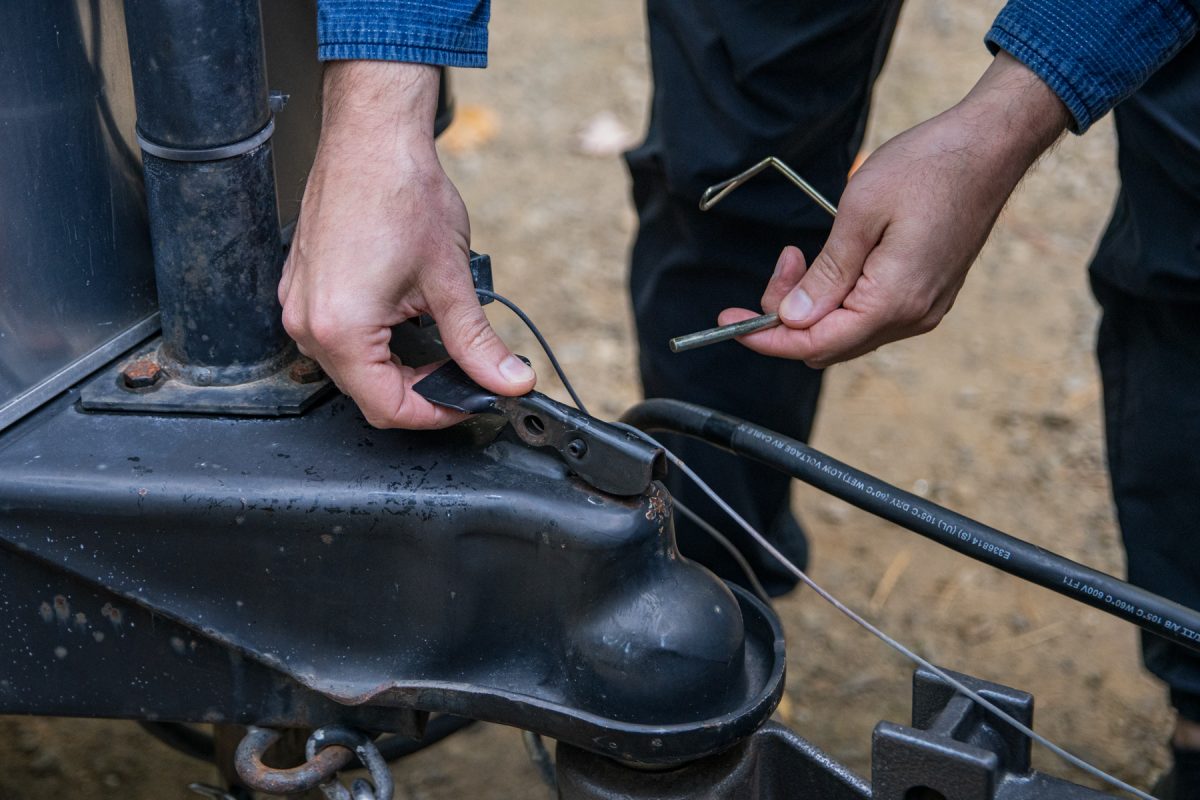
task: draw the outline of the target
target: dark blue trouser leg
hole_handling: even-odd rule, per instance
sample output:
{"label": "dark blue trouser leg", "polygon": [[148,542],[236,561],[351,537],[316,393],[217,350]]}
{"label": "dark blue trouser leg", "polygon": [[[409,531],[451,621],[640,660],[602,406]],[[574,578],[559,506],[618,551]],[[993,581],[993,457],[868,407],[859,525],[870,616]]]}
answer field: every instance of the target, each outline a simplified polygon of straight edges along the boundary
{"label": "dark blue trouser leg", "polygon": [[[1192,43],[1116,111],[1122,186],[1113,217],[1092,263],[1093,288],[1103,310],[1097,349],[1102,374],[1109,464],[1131,581],[1193,608],[1200,608],[1200,45]],[[1184,717],[1200,723],[1200,656],[1151,634],[1143,635],[1143,655],[1147,667],[1170,686],[1172,702]]]}
{"label": "dark blue trouser leg", "polygon": [[[668,338],[712,326],[719,311],[733,304],[755,309],[783,245],[796,243],[811,259],[823,244],[831,222],[819,208],[778,176],[760,176],[707,214],[697,210],[702,190],[770,155],[781,157],[836,202],[862,139],[870,93],[890,41],[900,2],[871,0],[777,2],[773,0],[647,0],[655,93],[646,143],[628,155],[640,225],[632,256],[630,283],[639,339],[641,373],[646,396],[679,398],[723,410],[800,439],[809,437],[822,375],[800,363],[760,357],[731,341],[677,356],[667,348]],[[807,558],[804,538],[788,507],[789,479],[770,470],[697,443],[670,437],[669,444],[759,529],[773,536],[783,551],[803,565]],[[771,593],[787,592],[795,581],[676,474],[668,482],[672,493],[719,527],[743,551]],[[676,530],[682,552],[726,578],[745,583],[737,567],[721,549],[694,526],[676,516]]]}

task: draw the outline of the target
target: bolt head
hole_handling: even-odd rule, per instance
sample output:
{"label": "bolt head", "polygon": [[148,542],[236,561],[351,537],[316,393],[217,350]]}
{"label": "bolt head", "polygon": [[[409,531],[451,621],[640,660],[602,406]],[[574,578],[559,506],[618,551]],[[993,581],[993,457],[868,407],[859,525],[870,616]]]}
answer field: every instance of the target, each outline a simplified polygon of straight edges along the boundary
{"label": "bolt head", "polygon": [[326,378],[324,371],[318,363],[312,359],[303,356],[299,356],[289,369],[289,376],[294,382],[302,384],[312,383]]}
{"label": "bolt head", "polygon": [[143,389],[152,387],[160,381],[164,375],[162,368],[152,357],[145,357],[136,360],[125,367],[121,373],[121,378],[125,387],[129,389]]}

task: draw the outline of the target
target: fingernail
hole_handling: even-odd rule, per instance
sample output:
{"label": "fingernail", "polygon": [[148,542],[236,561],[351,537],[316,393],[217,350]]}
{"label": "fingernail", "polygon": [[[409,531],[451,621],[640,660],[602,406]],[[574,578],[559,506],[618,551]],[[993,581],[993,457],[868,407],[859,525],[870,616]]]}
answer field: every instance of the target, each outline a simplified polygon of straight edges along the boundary
{"label": "fingernail", "polygon": [[781,253],[778,259],[773,272],[772,278],[777,277],[780,273],[783,267],[787,253],[786,247]]}
{"label": "fingernail", "polygon": [[813,309],[813,302],[809,295],[802,289],[797,287],[782,300],[779,309],[780,316],[784,319],[791,322],[802,322]]}
{"label": "fingernail", "polygon": [[515,384],[522,383],[527,383],[535,378],[535,373],[531,367],[515,355],[510,355],[500,363],[499,370],[502,376],[508,381]]}

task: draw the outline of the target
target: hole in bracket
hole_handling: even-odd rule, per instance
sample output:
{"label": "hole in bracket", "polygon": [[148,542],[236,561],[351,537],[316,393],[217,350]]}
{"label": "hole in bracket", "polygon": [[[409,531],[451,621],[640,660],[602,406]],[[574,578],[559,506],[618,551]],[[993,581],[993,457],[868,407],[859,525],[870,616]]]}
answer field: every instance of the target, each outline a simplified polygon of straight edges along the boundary
{"label": "hole in bracket", "polygon": [[524,416],[523,423],[526,431],[533,436],[541,436],[545,434],[545,426],[543,420],[536,415],[531,415]]}

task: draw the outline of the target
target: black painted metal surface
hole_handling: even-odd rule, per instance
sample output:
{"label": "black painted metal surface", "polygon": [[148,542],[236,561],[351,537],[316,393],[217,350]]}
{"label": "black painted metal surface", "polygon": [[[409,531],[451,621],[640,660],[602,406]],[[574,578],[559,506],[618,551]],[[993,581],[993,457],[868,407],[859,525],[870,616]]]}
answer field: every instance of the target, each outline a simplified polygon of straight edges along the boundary
{"label": "black painted metal surface", "polygon": [[748,800],[868,800],[872,792],[864,781],[792,731],[774,722],[769,722],[754,733],[752,737],[723,753],[666,771],[651,771],[629,767],[569,745],[559,744],[556,760],[560,800]]}
{"label": "black painted metal surface", "polygon": [[284,257],[277,212],[271,147],[269,142],[240,157],[202,163],[170,161],[143,154],[163,335],[162,357],[176,376],[197,385],[244,383],[279,369],[292,350],[291,342],[283,329],[277,291]]}
{"label": "black painted metal surface", "polygon": [[[262,25],[259,0],[127,0],[128,37],[140,136],[143,140],[143,165],[163,337],[159,357],[174,379],[199,385],[237,385],[282,369],[295,350],[283,328],[276,292],[284,258],[276,194]],[[230,153],[203,155],[205,150],[230,147]]]}
{"label": "black painted metal surface", "polygon": [[[560,800],[681,800],[702,797],[708,800],[931,800],[1097,800],[1114,797],[1030,769],[1030,741],[925,670],[914,674],[913,728],[881,722],[873,737],[872,778],[870,785],[792,731],[776,723],[767,723],[750,737],[726,752],[667,770],[647,771],[563,744],[558,747],[557,769]],[[956,673],[957,678],[1027,725],[1032,725],[1033,698],[1026,693]]]}
{"label": "black painted metal surface", "polygon": [[478,385],[452,360],[414,385],[414,390],[429,401],[464,413],[501,415],[508,421],[517,437],[530,447],[554,449],[573,473],[598,490],[620,496],[643,495],[654,481],[665,476],[666,460],[661,448],[653,446],[629,432],[597,419],[535,391],[516,398],[499,396]]}
{"label": "black painted metal surface", "polygon": [[[295,419],[237,419],[85,413],[69,395],[8,431],[0,441],[0,548],[5,560],[0,602],[11,620],[0,646],[15,655],[0,666],[0,713],[37,713],[303,724],[345,706],[345,723],[381,728],[395,708],[439,711],[515,725],[618,758],[647,763],[676,763],[725,749],[757,728],[771,712],[783,687],[782,636],[775,619],[760,603],[679,557],[673,541],[669,497],[656,485],[640,498],[613,498],[571,477],[561,459],[501,437],[483,421],[454,431],[424,434],[371,429],[346,399],[338,397]],[[254,705],[283,697],[275,718]]]}
{"label": "black painted metal surface", "polygon": [[[231,386],[196,383],[175,377],[175,362],[164,359],[162,353],[163,339],[158,337],[101,372],[81,389],[81,405],[88,410],[260,416],[285,416],[301,414],[333,390],[333,384],[314,362],[298,355],[268,374]],[[131,386],[131,376],[151,377],[144,387]],[[193,375],[205,368],[192,368]]]}
{"label": "black painted metal surface", "polygon": [[262,129],[269,119],[267,75],[263,47],[262,23],[258,0],[125,0],[139,132],[155,144],[178,148],[207,148],[239,142]]}
{"label": "black painted metal surface", "polygon": [[[872,783],[874,800],[910,800],[914,797],[941,797],[965,800],[1097,800],[1112,796],[1031,770],[1031,740],[956,691],[932,673],[920,668],[913,676],[912,728],[881,721],[873,734]],[[953,672],[953,676],[1027,726],[1033,726],[1033,697],[1028,693]]]}

